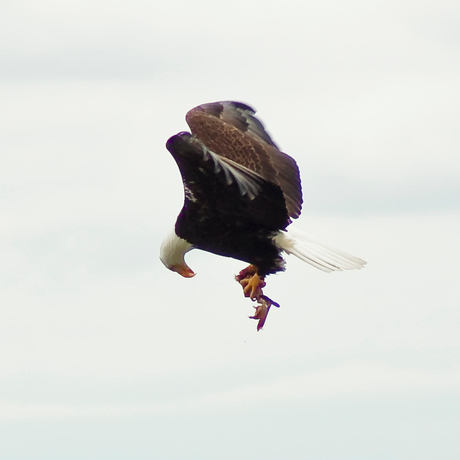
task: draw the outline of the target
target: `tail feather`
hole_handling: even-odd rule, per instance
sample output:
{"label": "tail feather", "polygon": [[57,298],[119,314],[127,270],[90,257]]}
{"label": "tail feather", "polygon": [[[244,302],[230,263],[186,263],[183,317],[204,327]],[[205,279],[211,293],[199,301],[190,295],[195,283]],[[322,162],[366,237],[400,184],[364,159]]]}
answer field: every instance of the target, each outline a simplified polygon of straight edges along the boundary
{"label": "tail feather", "polygon": [[274,239],[276,245],[287,253],[295,256],[307,263],[325,272],[358,269],[362,268],[366,263],[365,261],[328,245],[324,244],[307,234],[291,227],[287,232],[280,232]]}

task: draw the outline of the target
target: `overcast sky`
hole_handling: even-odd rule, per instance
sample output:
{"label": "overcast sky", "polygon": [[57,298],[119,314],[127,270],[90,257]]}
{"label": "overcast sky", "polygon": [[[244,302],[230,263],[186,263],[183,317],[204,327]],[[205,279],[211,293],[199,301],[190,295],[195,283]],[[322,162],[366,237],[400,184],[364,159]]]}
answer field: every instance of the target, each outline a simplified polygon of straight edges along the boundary
{"label": "overcast sky", "polygon": [[[459,1],[239,1],[33,1],[8,0],[0,6],[0,455],[1,459],[251,459],[277,460],[458,459],[460,454],[460,327],[458,275],[460,215],[460,27]],[[164,145],[169,136],[186,129],[185,112],[196,105],[217,100],[238,100],[253,106],[277,144],[298,161],[303,179],[304,207],[296,226],[369,262],[364,270],[326,274],[291,258],[286,273],[270,277],[265,292],[282,305],[271,312],[263,331],[257,333],[252,306],[233,277],[245,264],[198,251],[187,254],[187,262],[199,275],[187,280],[165,269],[157,258],[161,239],[174,223],[184,201],[180,175]]]}

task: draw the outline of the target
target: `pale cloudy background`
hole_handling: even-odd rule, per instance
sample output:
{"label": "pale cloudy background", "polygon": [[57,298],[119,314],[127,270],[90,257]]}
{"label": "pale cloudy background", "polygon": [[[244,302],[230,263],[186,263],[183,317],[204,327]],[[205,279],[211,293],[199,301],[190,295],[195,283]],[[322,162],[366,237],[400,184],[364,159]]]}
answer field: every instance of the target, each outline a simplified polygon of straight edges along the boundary
{"label": "pale cloudy background", "polygon": [[[0,236],[0,458],[5,459],[325,459],[458,459],[460,454],[460,327],[458,274],[459,244],[460,7],[457,1],[183,1],[5,1],[0,7]],[[266,293],[281,303],[281,309],[271,312],[263,332],[256,333],[251,306],[232,277],[244,264],[195,251],[187,260],[198,276],[189,281],[167,271],[158,260],[158,245],[183,205],[180,175],[164,144],[169,136],[185,129],[185,112],[198,104],[223,99],[237,99],[254,106],[276,142],[301,165],[305,199],[304,213],[297,225],[322,239],[369,261],[365,270],[327,275],[292,259],[286,273],[270,278]]]}

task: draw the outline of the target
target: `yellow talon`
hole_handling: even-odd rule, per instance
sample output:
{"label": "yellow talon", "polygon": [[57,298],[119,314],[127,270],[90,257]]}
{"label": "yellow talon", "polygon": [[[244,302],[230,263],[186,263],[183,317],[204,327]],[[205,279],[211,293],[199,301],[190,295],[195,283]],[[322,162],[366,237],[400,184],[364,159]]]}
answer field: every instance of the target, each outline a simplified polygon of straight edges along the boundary
{"label": "yellow talon", "polygon": [[244,296],[248,297],[252,300],[259,300],[263,294],[262,289],[266,284],[264,280],[264,277],[260,277],[257,272],[257,268],[251,264],[250,266],[243,270],[236,278],[239,281],[243,288]]}
{"label": "yellow talon", "polygon": [[248,297],[252,300],[259,298],[256,294],[259,287],[260,282],[260,278],[258,274],[256,272],[251,278],[244,280],[243,281],[243,290],[245,297]]}

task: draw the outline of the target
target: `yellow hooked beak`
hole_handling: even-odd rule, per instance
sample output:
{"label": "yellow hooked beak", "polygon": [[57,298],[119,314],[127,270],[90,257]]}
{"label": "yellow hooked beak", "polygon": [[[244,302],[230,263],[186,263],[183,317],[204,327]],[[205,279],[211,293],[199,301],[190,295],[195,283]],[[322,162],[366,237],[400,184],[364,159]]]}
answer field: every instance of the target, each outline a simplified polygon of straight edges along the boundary
{"label": "yellow hooked beak", "polygon": [[172,266],[171,269],[172,270],[176,272],[182,276],[186,278],[190,278],[195,276],[196,275],[185,262],[182,264],[180,264]]}

